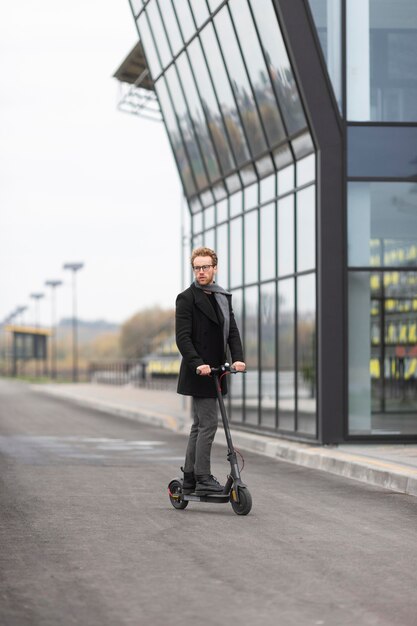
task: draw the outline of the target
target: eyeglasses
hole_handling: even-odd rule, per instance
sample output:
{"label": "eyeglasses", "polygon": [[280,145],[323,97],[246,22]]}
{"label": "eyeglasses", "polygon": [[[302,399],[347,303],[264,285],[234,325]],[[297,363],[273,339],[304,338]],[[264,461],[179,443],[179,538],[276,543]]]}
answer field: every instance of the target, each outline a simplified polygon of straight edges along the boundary
{"label": "eyeglasses", "polygon": [[215,267],[212,265],[203,265],[201,266],[193,266],[193,271],[195,272],[199,272],[201,271],[206,272],[208,271],[210,267]]}

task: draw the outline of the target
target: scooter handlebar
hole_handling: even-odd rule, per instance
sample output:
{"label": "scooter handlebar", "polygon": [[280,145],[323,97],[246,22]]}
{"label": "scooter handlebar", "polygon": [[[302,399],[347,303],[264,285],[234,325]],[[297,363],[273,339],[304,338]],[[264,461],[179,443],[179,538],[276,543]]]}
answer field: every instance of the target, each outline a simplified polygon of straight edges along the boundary
{"label": "scooter handlebar", "polygon": [[234,374],[239,373],[246,373],[246,370],[242,371],[236,369],[232,367],[229,363],[226,363],[216,368],[211,368],[211,373],[215,375],[221,374],[227,372]]}

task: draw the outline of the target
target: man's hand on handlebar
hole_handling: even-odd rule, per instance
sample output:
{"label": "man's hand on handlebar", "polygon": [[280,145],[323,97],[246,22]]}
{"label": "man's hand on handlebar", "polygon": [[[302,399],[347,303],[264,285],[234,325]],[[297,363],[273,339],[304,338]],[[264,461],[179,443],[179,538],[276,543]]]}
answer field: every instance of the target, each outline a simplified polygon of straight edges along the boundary
{"label": "man's hand on handlebar", "polygon": [[207,376],[211,375],[211,366],[206,364],[202,365],[201,365],[196,368],[196,372],[198,375]]}
{"label": "man's hand on handlebar", "polygon": [[242,372],[246,370],[246,364],[243,362],[237,361],[232,364],[232,368],[239,372]]}

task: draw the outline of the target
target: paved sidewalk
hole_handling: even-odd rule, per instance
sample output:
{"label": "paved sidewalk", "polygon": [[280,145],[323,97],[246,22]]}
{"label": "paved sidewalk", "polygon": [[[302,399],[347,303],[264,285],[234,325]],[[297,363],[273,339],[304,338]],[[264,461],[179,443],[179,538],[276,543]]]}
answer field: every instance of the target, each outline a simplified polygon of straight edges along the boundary
{"label": "paved sidewalk", "polygon": [[[233,441],[237,449],[246,450],[300,465],[329,472],[399,492],[417,496],[417,444],[398,445],[376,444],[345,444],[337,446],[318,446],[232,429]],[[79,404],[100,410],[108,411],[123,417],[170,429],[183,434],[188,434],[190,426],[190,399],[178,395],[174,392],[149,390],[130,386],[118,386],[78,383],[80,384],[58,384],[32,385],[33,390],[67,399]],[[216,437],[216,444],[225,445],[224,431],[219,427]]]}

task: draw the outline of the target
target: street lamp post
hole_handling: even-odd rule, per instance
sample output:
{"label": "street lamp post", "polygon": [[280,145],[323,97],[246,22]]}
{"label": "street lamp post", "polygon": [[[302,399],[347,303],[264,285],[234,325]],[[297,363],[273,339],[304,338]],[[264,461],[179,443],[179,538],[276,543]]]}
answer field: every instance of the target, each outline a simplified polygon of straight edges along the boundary
{"label": "street lamp post", "polygon": [[62,285],[62,281],[58,280],[50,280],[45,282],[45,285],[51,287],[51,354],[51,377],[56,380],[57,376],[57,353],[56,320],[56,312],[55,291],[56,287]]}
{"label": "street lamp post", "polygon": [[77,340],[77,323],[76,310],[77,306],[76,293],[76,272],[84,267],[84,263],[67,263],[63,265],[63,269],[71,270],[73,273],[72,285],[73,299],[73,317],[72,321],[73,331],[72,333],[73,337],[73,381],[77,383],[78,377],[78,363]]}
{"label": "street lamp post", "polygon": [[[38,331],[40,324],[39,307],[39,301],[44,297],[44,293],[33,293],[29,296],[35,300],[35,326]],[[36,342],[35,358],[36,376],[38,377],[39,374],[38,361],[39,337],[37,335]]]}

